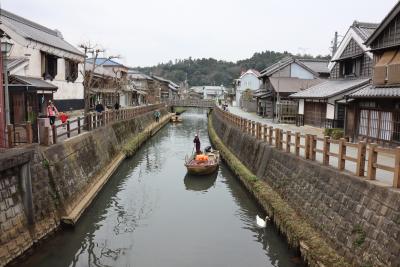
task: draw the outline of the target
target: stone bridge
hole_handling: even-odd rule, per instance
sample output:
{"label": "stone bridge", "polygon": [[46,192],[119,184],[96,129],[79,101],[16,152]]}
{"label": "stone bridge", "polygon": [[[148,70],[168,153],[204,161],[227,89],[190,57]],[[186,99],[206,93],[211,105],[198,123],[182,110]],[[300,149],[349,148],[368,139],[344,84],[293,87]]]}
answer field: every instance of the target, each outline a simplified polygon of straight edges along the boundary
{"label": "stone bridge", "polygon": [[209,99],[182,99],[178,100],[171,100],[168,102],[169,106],[180,107],[189,107],[208,108],[212,108],[216,106],[216,104],[215,100]]}

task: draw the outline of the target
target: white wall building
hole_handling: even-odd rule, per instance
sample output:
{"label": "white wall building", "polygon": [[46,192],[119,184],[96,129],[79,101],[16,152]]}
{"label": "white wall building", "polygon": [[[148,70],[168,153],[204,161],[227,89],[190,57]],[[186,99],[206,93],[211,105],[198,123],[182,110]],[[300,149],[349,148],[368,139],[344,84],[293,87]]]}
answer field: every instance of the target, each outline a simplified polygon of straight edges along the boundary
{"label": "white wall building", "polygon": [[[45,100],[53,97],[59,110],[68,110],[81,109],[84,107],[83,94],[83,77],[81,73],[83,66],[84,54],[75,47],[64,40],[62,34],[57,30],[53,30],[1,9],[1,22],[0,26],[1,34],[5,33],[14,45],[9,56],[10,60],[19,63],[10,70],[10,75],[15,78],[25,80],[26,84],[37,91],[38,94],[47,94]],[[46,88],[47,83],[49,87],[58,87],[52,90],[55,94],[51,97],[51,91],[39,90]]]}
{"label": "white wall building", "polygon": [[224,94],[226,90],[224,86],[222,85],[220,86],[203,86],[203,99],[213,99],[217,100],[219,99],[223,100],[224,98]]}
{"label": "white wall building", "polygon": [[236,80],[236,106],[239,106],[240,100],[244,91],[249,90],[253,91],[254,92],[259,89],[261,84],[261,80],[259,78],[260,73],[258,71],[251,69],[249,69],[249,70],[242,74],[238,80]]}

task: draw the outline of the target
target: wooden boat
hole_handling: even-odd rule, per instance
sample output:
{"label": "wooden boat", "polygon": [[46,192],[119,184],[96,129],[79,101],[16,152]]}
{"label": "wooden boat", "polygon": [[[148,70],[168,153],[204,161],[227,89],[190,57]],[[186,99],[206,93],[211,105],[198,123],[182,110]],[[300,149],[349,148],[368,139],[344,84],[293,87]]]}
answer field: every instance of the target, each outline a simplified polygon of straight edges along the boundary
{"label": "wooden boat", "polygon": [[172,122],[182,122],[182,118],[177,115],[173,115],[170,120]]}
{"label": "wooden boat", "polygon": [[199,155],[194,155],[187,159],[186,160],[185,165],[189,174],[198,175],[205,175],[213,173],[218,169],[220,161],[220,158],[219,151],[215,150],[210,150],[212,151],[206,152],[202,155],[206,156],[207,160],[199,160],[195,157]]}

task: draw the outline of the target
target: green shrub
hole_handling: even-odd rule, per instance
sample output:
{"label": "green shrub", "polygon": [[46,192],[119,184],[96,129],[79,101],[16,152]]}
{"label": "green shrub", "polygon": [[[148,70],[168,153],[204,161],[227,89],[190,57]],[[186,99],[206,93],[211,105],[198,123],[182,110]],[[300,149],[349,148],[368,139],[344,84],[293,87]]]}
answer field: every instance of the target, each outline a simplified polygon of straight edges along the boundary
{"label": "green shrub", "polygon": [[344,130],[342,129],[334,129],[333,128],[331,137],[335,140],[339,140],[339,139],[344,137]]}
{"label": "green shrub", "polygon": [[324,131],[324,136],[330,136],[330,138],[332,134],[332,130],[334,129],[330,128],[325,128]]}
{"label": "green shrub", "polygon": [[337,140],[344,137],[344,130],[339,128],[325,128],[324,133],[325,136],[328,136],[335,140]]}

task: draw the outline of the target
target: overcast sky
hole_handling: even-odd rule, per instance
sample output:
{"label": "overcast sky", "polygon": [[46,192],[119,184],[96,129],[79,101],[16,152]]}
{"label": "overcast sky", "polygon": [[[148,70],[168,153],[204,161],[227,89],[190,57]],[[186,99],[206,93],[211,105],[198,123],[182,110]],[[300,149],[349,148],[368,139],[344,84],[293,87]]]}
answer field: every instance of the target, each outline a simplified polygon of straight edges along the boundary
{"label": "overcast sky", "polygon": [[398,0],[227,0],[73,0],[0,0],[3,8],[53,29],[59,29],[66,40],[75,45],[89,40],[102,46],[111,55],[121,54],[121,62],[133,66],[147,66],[176,59],[209,57],[233,61],[251,57],[253,53],[268,50],[314,54],[329,54],[329,46],[336,30],[343,36],[354,20],[370,22],[380,22]]}

